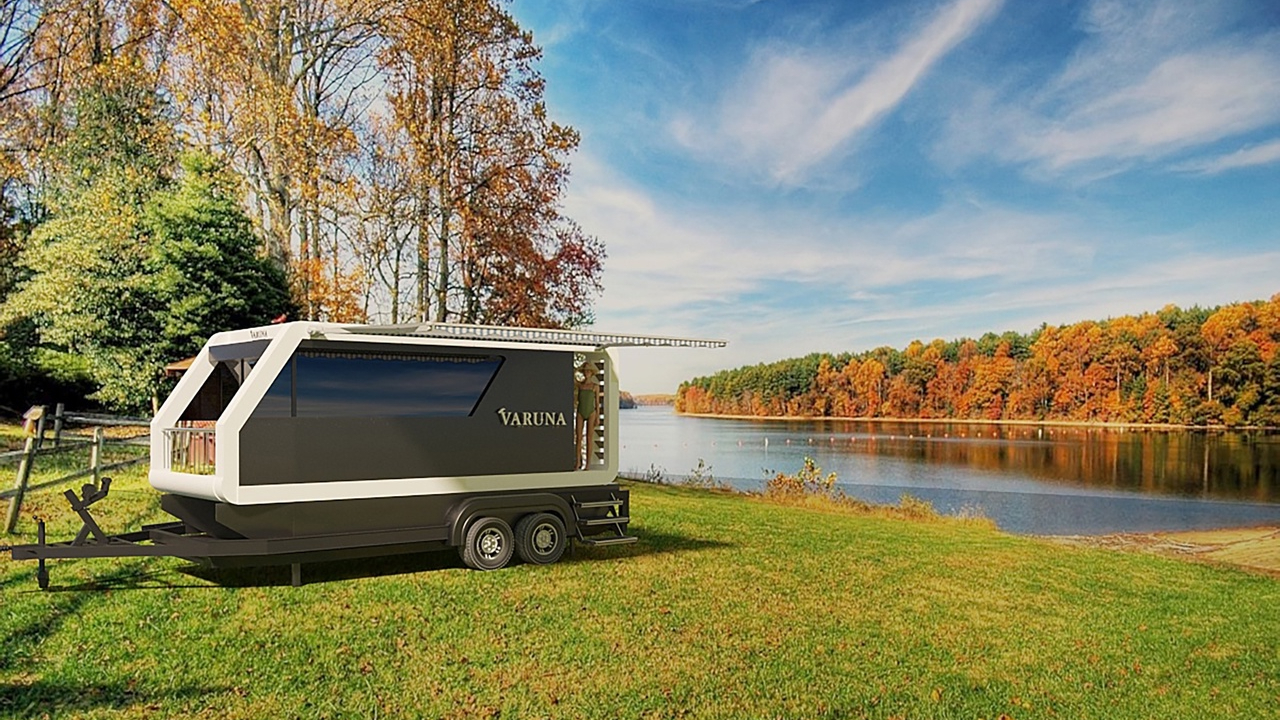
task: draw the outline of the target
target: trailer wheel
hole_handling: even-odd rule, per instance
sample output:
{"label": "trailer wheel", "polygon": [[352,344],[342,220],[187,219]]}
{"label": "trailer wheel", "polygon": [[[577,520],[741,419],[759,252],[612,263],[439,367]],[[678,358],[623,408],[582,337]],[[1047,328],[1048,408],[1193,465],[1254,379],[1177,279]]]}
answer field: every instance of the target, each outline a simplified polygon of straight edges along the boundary
{"label": "trailer wheel", "polygon": [[513,554],[513,535],[510,526],[500,518],[492,517],[482,517],[473,522],[467,531],[460,552],[463,562],[470,567],[479,570],[497,570],[507,565]]}
{"label": "trailer wheel", "polygon": [[557,516],[549,513],[535,513],[524,517],[517,524],[515,530],[515,547],[520,558],[525,562],[531,564],[550,564],[559,560],[567,547],[567,537],[564,524]]}

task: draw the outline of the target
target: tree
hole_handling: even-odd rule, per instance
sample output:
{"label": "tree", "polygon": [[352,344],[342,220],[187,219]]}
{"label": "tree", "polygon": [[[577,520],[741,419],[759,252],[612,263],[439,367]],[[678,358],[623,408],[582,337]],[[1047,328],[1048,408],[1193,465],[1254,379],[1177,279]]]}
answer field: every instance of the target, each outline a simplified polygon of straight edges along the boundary
{"label": "tree", "polygon": [[414,275],[414,218],[410,168],[404,130],[376,115],[370,122],[369,144],[364,148],[362,182],[357,193],[359,212],[357,252],[365,276],[377,283],[369,286],[366,298],[375,293],[385,293],[385,301],[391,323],[400,323],[414,314],[410,289]]}
{"label": "tree", "polygon": [[162,365],[196,349],[209,333],[268,321],[286,307],[282,276],[265,271],[253,253],[256,242],[245,219],[203,160],[193,159],[176,191],[169,175],[174,164],[175,134],[167,107],[133,60],[116,59],[94,68],[96,81],[77,91],[65,138],[49,149],[50,167],[61,168],[50,194],[52,217],[35,228],[20,261],[28,276],[0,310],[0,325],[33,322],[40,346],[81,356],[98,389],[93,397],[116,409],[138,411],[155,397]]}
{"label": "tree", "polygon": [[141,229],[154,248],[144,266],[152,279],[160,324],[157,355],[172,360],[196,353],[210,335],[220,331],[267,324],[275,317],[297,313],[290,299],[283,271],[257,252],[260,242],[231,192],[231,180],[220,174],[211,157],[194,153],[183,158],[184,173],[181,185],[175,190],[158,193],[149,202],[142,216]]}
{"label": "tree", "polygon": [[164,364],[193,353],[215,332],[266,323],[291,307],[282,272],[256,253],[258,243],[247,218],[218,181],[207,158],[195,157],[186,159],[186,171],[177,189],[157,190],[139,207],[135,190],[109,178],[87,187],[76,205],[38,228],[23,262],[32,275],[6,304],[0,320],[8,324],[27,317],[37,325],[41,344],[84,357],[97,389],[93,397],[114,409],[141,412],[154,403]]}
{"label": "tree", "polygon": [[149,395],[155,379],[152,369],[164,364],[154,350],[157,307],[144,265],[148,248],[137,238],[140,212],[133,196],[138,192],[118,178],[106,177],[90,185],[74,198],[69,198],[57,215],[33,231],[31,246],[23,253],[22,264],[30,275],[7,300],[0,316],[0,325],[9,326],[25,318],[36,325],[40,345],[85,357],[91,375],[99,387],[96,398],[109,405],[126,410],[138,409]]}
{"label": "tree", "polygon": [[1275,353],[1267,364],[1262,380],[1261,394],[1263,399],[1261,405],[1255,410],[1253,419],[1256,423],[1280,428],[1280,353]]}
{"label": "tree", "polygon": [[[723,371],[687,384],[686,405],[708,412],[823,414],[1005,419],[1075,419],[1106,422],[1241,423],[1280,425],[1280,294],[1264,302],[1241,303],[1214,309],[1165,307],[1157,313],[1118,317],[1101,322],[1084,321],[1060,327],[1042,326],[1030,335],[986,333],[981,340],[912,342],[901,352],[884,346],[856,355],[812,356]],[[985,354],[983,343],[995,345]]]}
{"label": "tree", "polygon": [[233,162],[249,183],[248,207],[261,231],[267,256],[292,274],[305,316],[315,319],[347,319],[362,290],[342,269],[347,212],[325,214],[349,188],[350,173],[344,165],[358,154],[357,118],[371,98],[365,96],[373,74],[371,62],[383,11],[394,4],[368,0],[174,0],[184,24],[180,50],[187,69],[175,82],[191,104],[193,128],[204,143]]}
{"label": "tree", "polygon": [[542,98],[544,82],[534,66],[542,51],[495,0],[430,0],[407,4],[387,20],[388,45],[378,58],[391,79],[389,97],[395,118],[408,140],[415,211],[417,314],[422,319],[543,325],[576,324],[589,319],[590,298],[598,291],[604,248],[558,212],[569,170],[564,158],[578,145],[578,133],[549,119]]}

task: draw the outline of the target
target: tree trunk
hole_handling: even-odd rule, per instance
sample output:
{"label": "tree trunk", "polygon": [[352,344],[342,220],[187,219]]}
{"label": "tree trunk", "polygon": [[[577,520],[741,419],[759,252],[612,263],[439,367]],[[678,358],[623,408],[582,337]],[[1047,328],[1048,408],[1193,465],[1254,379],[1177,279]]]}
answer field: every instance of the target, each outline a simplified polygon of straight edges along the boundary
{"label": "tree trunk", "polygon": [[402,257],[400,249],[397,248],[393,256],[392,275],[392,280],[390,290],[390,320],[392,324],[400,323],[400,282],[402,267]]}
{"label": "tree trunk", "polygon": [[430,320],[430,288],[431,284],[430,267],[430,258],[431,250],[430,241],[429,190],[425,186],[418,192],[416,277],[417,285],[416,300],[417,306],[415,315],[419,321],[424,322]]}
{"label": "tree trunk", "polygon": [[446,322],[448,318],[447,302],[450,276],[449,255],[449,244],[450,226],[452,213],[448,203],[445,199],[445,195],[448,191],[446,184],[441,182],[440,190],[441,204],[439,230],[437,238],[437,277],[435,291],[435,322]]}

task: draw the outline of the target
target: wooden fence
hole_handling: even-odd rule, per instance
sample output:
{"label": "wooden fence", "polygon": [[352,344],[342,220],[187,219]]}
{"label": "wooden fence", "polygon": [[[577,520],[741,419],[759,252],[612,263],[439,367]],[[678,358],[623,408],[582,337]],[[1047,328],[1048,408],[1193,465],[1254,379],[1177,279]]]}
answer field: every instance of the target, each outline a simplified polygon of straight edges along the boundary
{"label": "wooden fence", "polygon": [[[63,404],[58,403],[51,419],[45,406],[33,407],[26,415],[28,432],[23,449],[0,453],[0,463],[16,459],[17,467],[13,489],[0,494],[0,500],[9,499],[4,533],[13,534],[24,497],[29,492],[59,485],[81,478],[90,477],[94,489],[100,487],[102,473],[145,461],[150,457],[147,453],[135,458],[103,464],[104,448],[108,445],[140,447],[139,437],[123,440],[108,440],[103,429],[108,426],[129,425],[146,425],[146,420],[87,414],[73,415],[66,414]],[[86,448],[90,448],[88,467],[54,479],[31,485],[30,478],[38,458]],[[71,423],[93,426],[92,439],[64,437],[64,427]],[[52,438],[45,437],[51,428]]]}

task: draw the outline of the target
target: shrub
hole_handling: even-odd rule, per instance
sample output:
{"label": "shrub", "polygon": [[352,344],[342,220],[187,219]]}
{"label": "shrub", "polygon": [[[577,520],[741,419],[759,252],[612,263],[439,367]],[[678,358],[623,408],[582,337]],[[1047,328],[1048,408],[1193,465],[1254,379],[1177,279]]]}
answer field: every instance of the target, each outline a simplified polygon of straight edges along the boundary
{"label": "shrub", "polygon": [[712,466],[706,464],[704,458],[699,458],[697,466],[691,470],[689,475],[685,477],[682,484],[693,487],[708,489],[732,489],[727,484],[716,481],[712,472]]}
{"label": "shrub", "polygon": [[[802,468],[795,474],[776,473],[772,479],[768,480],[762,496],[766,500],[783,504],[917,521],[938,521],[944,519],[929,502],[905,493],[901,495],[897,506],[873,505],[845,494],[837,485],[837,473],[824,474],[812,458],[806,457]],[[947,519],[989,527],[996,527],[992,521],[984,517],[980,509],[970,507],[964,509],[958,517]]]}
{"label": "shrub", "polygon": [[803,468],[797,473],[790,475],[779,472],[766,483],[765,496],[776,496],[793,497],[815,495],[833,498],[844,498],[844,493],[836,488],[837,476],[833,471],[823,478],[821,470],[812,458],[805,456]]}
{"label": "shrub", "polygon": [[664,475],[665,473],[665,469],[660,467],[655,464],[651,463],[650,468],[644,473],[643,481],[656,484],[663,484],[665,481]]}
{"label": "shrub", "polygon": [[[900,497],[898,509],[906,517],[914,519],[938,519],[939,515],[931,503],[904,492]],[[977,513],[976,509],[970,508],[966,510],[965,517],[972,513]]]}

